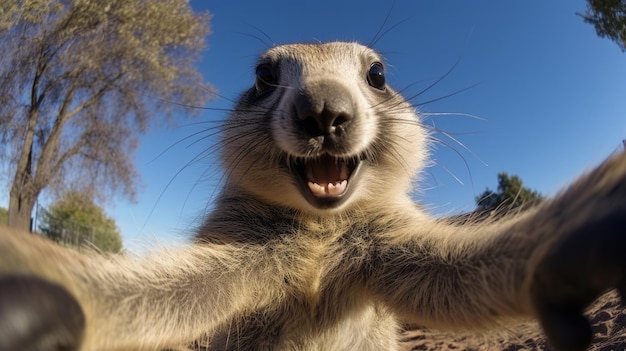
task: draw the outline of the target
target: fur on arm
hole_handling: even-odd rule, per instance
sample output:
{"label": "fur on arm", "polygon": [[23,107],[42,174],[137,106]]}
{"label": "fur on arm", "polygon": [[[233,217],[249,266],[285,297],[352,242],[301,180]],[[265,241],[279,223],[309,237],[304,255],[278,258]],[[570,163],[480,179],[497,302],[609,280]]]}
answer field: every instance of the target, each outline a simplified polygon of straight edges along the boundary
{"label": "fur on arm", "polygon": [[546,329],[546,314],[556,308],[582,314],[583,308],[608,289],[619,287],[624,278],[623,273],[624,256],[620,251],[625,247],[626,207],[626,153],[611,158],[594,171],[584,176],[555,198],[525,212],[504,218],[473,223],[455,224],[421,218],[407,219],[384,235],[379,242],[369,288],[382,299],[388,302],[397,313],[407,319],[431,326],[473,328],[511,317],[520,316],[539,317]]}
{"label": "fur on arm", "polygon": [[281,299],[280,277],[267,270],[269,265],[259,262],[263,248],[225,245],[217,249],[208,245],[198,244],[177,250],[161,251],[146,258],[136,258],[123,256],[105,257],[98,255],[81,255],[53,244],[37,236],[13,231],[7,228],[0,228],[0,254],[3,258],[0,274],[27,276],[35,276],[62,286],[77,300],[83,311],[87,322],[81,346],[82,350],[115,350],[119,349],[152,350],[183,345],[211,333],[214,329],[237,313],[277,301]]}
{"label": "fur on arm", "polygon": [[531,313],[530,301],[523,291],[528,262],[534,240],[524,236],[523,230],[515,227],[520,222],[471,226],[458,226],[430,220],[419,220],[384,236],[374,257],[373,270],[368,286],[378,298],[391,306],[393,311],[407,321],[438,328],[478,328],[508,318]]}

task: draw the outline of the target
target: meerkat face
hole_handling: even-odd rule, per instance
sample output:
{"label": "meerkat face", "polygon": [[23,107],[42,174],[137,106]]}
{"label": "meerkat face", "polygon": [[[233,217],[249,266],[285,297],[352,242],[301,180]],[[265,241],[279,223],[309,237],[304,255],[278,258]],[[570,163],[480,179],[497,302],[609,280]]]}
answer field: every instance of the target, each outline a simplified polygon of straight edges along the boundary
{"label": "meerkat face", "polygon": [[358,44],[334,42],[314,45],[300,44],[280,46],[271,49],[262,55],[256,67],[256,80],[254,86],[243,95],[224,130],[224,158],[226,167],[231,173],[231,180],[240,183],[248,190],[272,202],[310,212],[324,213],[333,212],[364,199],[374,200],[387,198],[390,192],[397,193],[399,186],[405,191],[415,171],[420,165],[425,154],[424,142],[426,138],[412,107],[386,84],[383,60],[375,51]]}

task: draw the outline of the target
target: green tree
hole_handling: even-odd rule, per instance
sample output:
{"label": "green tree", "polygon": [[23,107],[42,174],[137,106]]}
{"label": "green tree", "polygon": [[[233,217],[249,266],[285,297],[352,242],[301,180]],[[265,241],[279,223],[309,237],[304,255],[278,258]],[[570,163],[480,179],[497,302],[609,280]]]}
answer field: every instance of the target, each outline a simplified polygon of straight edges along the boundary
{"label": "green tree", "polygon": [[213,89],[203,79],[195,66],[206,43],[205,37],[209,34],[209,13],[194,13],[186,0],[14,0],[0,2],[0,130],[0,157],[12,175],[9,194],[8,225],[29,230],[31,213],[37,198],[44,189],[60,193],[68,187],[102,197],[119,191],[133,200],[137,177],[132,161],[138,135],[146,130],[154,116],[160,116],[171,122],[172,106],[203,105],[210,96]]}
{"label": "green tree", "polygon": [[105,212],[87,196],[78,192],[69,192],[46,210],[42,211],[40,229],[41,233],[55,241],[75,246],[92,245],[104,252],[119,252],[122,248],[122,242],[120,234],[114,220],[106,216]]}
{"label": "green tree", "polygon": [[615,42],[623,52],[626,51],[626,0],[588,0],[586,12],[577,14],[582,17],[585,22],[593,25],[596,31],[597,35],[604,38],[608,38]]}
{"label": "green tree", "polygon": [[523,186],[522,180],[517,175],[509,176],[506,172],[498,173],[498,186],[495,192],[488,188],[480,195],[475,198],[478,212],[483,211],[492,210],[498,208],[505,208],[508,210],[522,206],[533,204],[543,199],[542,195],[536,191],[530,189]]}

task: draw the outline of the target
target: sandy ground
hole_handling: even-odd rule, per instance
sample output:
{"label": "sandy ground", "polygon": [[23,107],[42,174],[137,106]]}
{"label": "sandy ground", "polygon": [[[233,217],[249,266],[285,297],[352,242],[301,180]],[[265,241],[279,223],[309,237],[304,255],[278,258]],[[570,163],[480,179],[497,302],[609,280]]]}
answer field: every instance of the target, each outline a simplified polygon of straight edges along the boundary
{"label": "sandy ground", "polygon": [[[411,328],[405,331],[403,337],[403,351],[420,351],[427,350],[450,351],[483,351],[492,350],[515,351],[527,351],[536,350],[557,351],[546,343],[545,337],[536,323],[525,323],[515,326],[511,326],[506,329],[482,335],[462,333],[445,333],[419,328]],[[594,338],[589,350],[596,351],[626,351],[626,307],[622,305],[616,293],[611,292],[603,296],[590,307],[588,315],[592,323]]]}

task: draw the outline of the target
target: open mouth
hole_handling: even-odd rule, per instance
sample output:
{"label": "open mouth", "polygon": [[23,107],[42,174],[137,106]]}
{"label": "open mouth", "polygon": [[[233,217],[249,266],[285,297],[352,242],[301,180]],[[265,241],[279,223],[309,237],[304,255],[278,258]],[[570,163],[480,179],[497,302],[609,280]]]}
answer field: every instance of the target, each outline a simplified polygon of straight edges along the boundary
{"label": "open mouth", "polygon": [[362,161],[359,157],[345,158],[340,158],[325,154],[315,158],[306,158],[298,159],[292,163],[291,168],[303,195],[312,205],[321,208],[330,208],[338,206],[346,200],[350,195],[353,188],[351,184],[355,182],[359,172]]}

